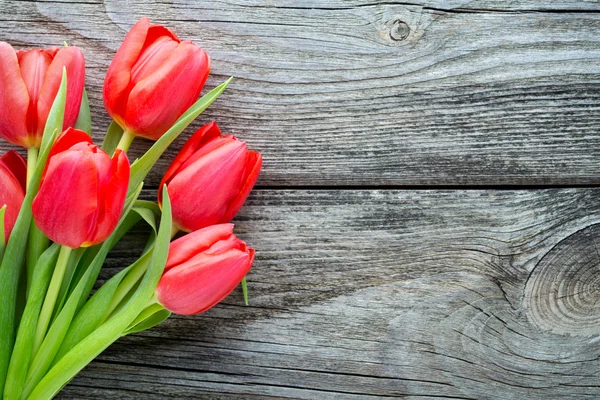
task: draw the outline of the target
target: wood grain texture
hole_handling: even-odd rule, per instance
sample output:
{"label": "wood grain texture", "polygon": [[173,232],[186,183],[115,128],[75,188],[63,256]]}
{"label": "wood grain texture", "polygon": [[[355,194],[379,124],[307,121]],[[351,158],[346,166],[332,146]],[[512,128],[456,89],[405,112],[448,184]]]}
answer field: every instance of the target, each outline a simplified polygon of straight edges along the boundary
{"label": "wood grain texture", "polygon": [[[264,171],[260,179],[260,186],[395,185],[562,185],[599,183],[600,134],[598,127],[600,68],[600,4],[596,1],[559,1],[441,0],[400,2],[319,0],[303,1],[122,1],[118,0],[65,2],[57,0],[39,2],[0,0],[0,38],[18,46],[48,46],[67,42],[82,47],[88,64],[88,83],[95,120],[95,136],[99,141],[109,121],[103,114],[101,89],[104,72],[125,32],[142,14],[174,28],[182,38],[192,39],[208,51],[214,62],[208,88],[233,75],[237,77],[226,93],[199,120],[217,119],[226,132],[234,132],[264,154]],[[170,158],[166,157],[147,183],[156,185]]]}
{"label": "wood grain texture", "polygon": [[[257,260],[249,276],[251,304],[245,308],[238,290],[220,305],[198,317],[175,317],[155,329],[121,339],[66,387],[61,398],[111,399],[132,398],[304,398],[372,398],[385,397],[477,399],[591,399],[600,397],[600,348],[597,343],[600,332],[599,272],[600,224],[599,189],[559,189],[530,191],[260,190],[254,193],[236,221],[236,232],[257,250]],[[120,261],[132,255],[130,242],[118,248],[116,256]]]}

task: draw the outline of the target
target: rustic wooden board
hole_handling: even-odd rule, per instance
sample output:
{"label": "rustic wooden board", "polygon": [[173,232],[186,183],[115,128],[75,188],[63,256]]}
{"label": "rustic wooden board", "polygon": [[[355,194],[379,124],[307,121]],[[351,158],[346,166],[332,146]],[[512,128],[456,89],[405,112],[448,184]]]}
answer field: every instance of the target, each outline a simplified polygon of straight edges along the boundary
{"label": "rustic wooden board", "polygon": [[[395,185],[566,185],[599,183],[600,133],[598,127],[600,64],[600,7],[599,1],[536,1],[466,0],[392,2],[315,0],[309,1],[125,1],[116,0],[67,2],[56,0],[36,2],[0,0],[0,38],[18,46],[43,46],[61,44],[65,40],[84,49],[89,69],[88,82],[95,119],[95,135],[99,140],[109,121],[102,114],[101,86],[104,72],[125,32],[142,14],[173,27],[184,38],[189,38],[206,48],[213,58],[213,72],[208,88],[234,74],[236,79],[222,98],[200,120],[217,119],[227,132],[235,132],[264,154],[264,171],[259,182],[260,186]],[[156,186],[169,157],[147,182]]]}
{"label": "rustic wooden board", "polygon": [[[198,317],[175,317],[165,324],[141,334],[124,338],[105,352],[65,389],[62,398],[110,399],[133,398],[265,397],[317,399],[322,398],[369,398],[398,396],[469,399],[588,399],[600,397],[600,347],[597,339],[600,332],[600,270],[600,189],[557,189],[532,191],[258,190],[237,219],[237,233],[257,249],[257,261],[249,276],[251,305],[245,308],[238,290],[220,305]],[[127,244],[117,252],[119,260],[132,255]]]}

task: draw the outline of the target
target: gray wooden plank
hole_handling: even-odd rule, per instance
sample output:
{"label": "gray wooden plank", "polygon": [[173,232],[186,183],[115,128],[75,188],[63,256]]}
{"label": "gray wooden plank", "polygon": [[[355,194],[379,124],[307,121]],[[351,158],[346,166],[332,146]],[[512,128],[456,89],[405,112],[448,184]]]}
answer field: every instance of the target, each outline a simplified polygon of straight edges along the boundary
{"label": "gray wooden plank", "polygon": [[[236,220],[236,232],[257,250],[257,260],[249,276],[250,307],[244,307],[239,290],[200,317],[175,317],[155,329],[119,340],[67,387],[61,398],[216,398],[232,396],[248,398],[370,398],[381,397],[487,399],[588,399],[600,397],[600,350],[597,339],[600,333],[599,271],[600,253],[600,189],[556,189],[528,191],[439,190],[435,191],[360,190],[257,190]],[[137,237],[118,248],[117,259],[124,260],[141,239]],[[114,265],[104,272],[117,272]]]}
{"label": "gray wooden plank", "polygon": [[[264,169],[259,186],[335,185],[480,185],[519,184],[562,185],[599,183],[600,136],[598,126],[600,67],[600,15],[597,1],[427,1],[389,2],[317,0],[300,2],[230,1],[78,1],[67,5],[61,1],[25,2],[1,0],[0,38],[19,46],[61,44],[63,40],[83,48],[89,68],[88,83],[95,120],[95,136],[99,140],[109,121],[102,114],[101,86],[104,72],[122,36],[141,14],[173,27],[180,35],[204,46],[213,58],[213,72],[208,88],[234,74],[237,78],[223,96],[200,120],[217,119],[226,132],[234,132],[264,154]],[[147,182],[155,186],[169,160],[168,156]]]}

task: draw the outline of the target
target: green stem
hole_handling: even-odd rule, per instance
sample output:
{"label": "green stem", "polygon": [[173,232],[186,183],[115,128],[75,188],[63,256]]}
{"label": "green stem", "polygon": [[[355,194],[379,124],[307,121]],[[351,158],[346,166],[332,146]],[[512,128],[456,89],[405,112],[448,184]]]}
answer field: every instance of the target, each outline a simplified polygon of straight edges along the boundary
{"label": "green stem", "polygon": [[[37,227],[34,221],[32,220],[29,231],[27,247],[27,261],[26,293],[28,296],[33,276],[34,268],[40,255],[49,247],[49,240]],[[27,187],[28,187],[38,162],[38,149],[34,147],[27,149]]]}
{"label": "green stem", "polygon": [[32,147],[27,149],[27,179],[26,177],[27,191],[33,174],[37,165],[38,157],[38,149],[34,147]]}
{"label": "green stem", "polygon": [[135,138],[135,135],[132,134],[127,131],[124,131],[122,136],[117,146],[117,149],[121,149],[125,152],[127,152],[130,146]]}
{"label": "green stem", "polygon": [[63,246],[62,245],[58,258],[42,308],[38,321],[32,355],[35,355],[41,345],[44,338],[53,313],[54,308],[60,287],[62,283],[64,274],[72,251],[71,247]]}

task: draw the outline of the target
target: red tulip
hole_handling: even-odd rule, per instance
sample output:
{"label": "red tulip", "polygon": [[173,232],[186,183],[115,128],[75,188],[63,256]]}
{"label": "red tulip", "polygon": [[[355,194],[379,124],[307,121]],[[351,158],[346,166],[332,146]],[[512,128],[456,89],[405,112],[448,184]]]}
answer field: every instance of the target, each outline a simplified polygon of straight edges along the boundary
{"label": "red tulip", "polygon": [[[162,179],[160,187],[167,183],[172,206],[173,220],[177,228],[188,232],[219,223],[230,222],[242,206],[252,189],[259,175],[262,162],[260,153],[248,150],[246,144],[230,135],[222,137],[216,122],[211,122],[198,130],[188,141],[175,158]],[[159,191],[159,203],[162,195]]]}
{"label": "red tulip", "polygon": [[73,47],[23,50],[15,51],[10,44],[0,41],[0,137],[14,144],[28,148],[33,147],[39,148],[42,135],[49,112],[61,82],[63,67],[67,69],[67,98],[63,124],[65,128],[72,126],[76,123],[80,108],[84,86],[85,68],[84,56],[79,48]]}
{"label": "red tulip", "polygon": [[210,71],[210,61],[208,55],[199,47],[188,41],[182,41],[169,29],[160,25],[150,25],[148,18],[142,18],[132,28],[126,36],[109,67],[104,84],[104,102],[108,113],[126,132],[157,141],[197,99]]}
{"label": "red tulip", "polygon": [[60,135],[52,148],[39,191],[33,202],[33,215],[39,229],[54,242],[73,248],[90,246],[104,241],[114,230],[120,218],[128,187],[130,170],[127,156],[118,149],[112,159],[104,151],[93,144],[91,138],[85,132],[70,128]]}
{"label": "red tulip", "polygon": [[5,240],[7,241],[18,215],[25,195],[27,167],[24,159],[19,154],[14,151],[9,151],[0,158],[0,191],[0,208],[6,204],[6,208],[4,218],[4,226]]}
{"label": "red tulip", "polygon": [[156,297],[163,306],[176,314],[185,315],[197,314],[207,310],[225,298],[241,281],[251,268],[254,258],[254,250],[248,247],[233,234],[233,224],[220,224],[201,229],[172,242],[169,251],[169,255],[165,270],[156,290]]}

